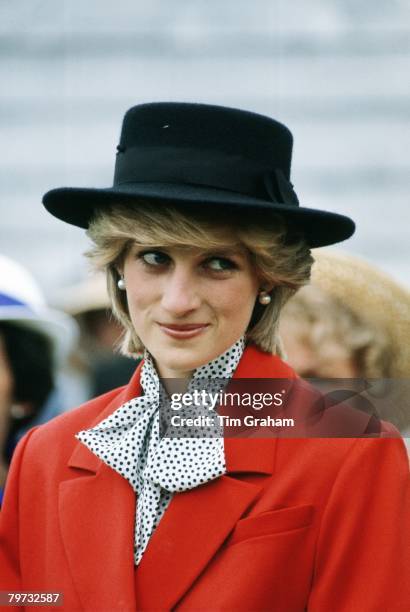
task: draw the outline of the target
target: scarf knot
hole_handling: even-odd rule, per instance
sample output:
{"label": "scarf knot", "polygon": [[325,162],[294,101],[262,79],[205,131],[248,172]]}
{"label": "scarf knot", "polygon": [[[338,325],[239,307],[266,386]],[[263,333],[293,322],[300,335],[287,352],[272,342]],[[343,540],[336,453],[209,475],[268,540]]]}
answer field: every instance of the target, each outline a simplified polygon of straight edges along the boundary
{"label": "scarf knot", "polygon": [[[136,566],[140,561],[150,538],[171,501],[173,494],[191,489],[206,483],[226,473],[223,433],[222,427],[210,427],[203,437],[188,436],[191,430],[182,430],[182,437],[164,434],[161,430],[160,417],[165,415],[162,411],[170,411],[170,400],[158,376],[152,357],[146,352],[141,371],[141,384],[144,394],[127,402],[108,417],[91,429],[79,432],[76,437],[104,462],[127,480],[137,494],[134,553]],[[229,349],[211,362],[196,369],[186,391],[191,394],[207,385],[207,389],[219,390],[221,381],[227,383],[234,373],[244,350],[244,341],[242,337]],[[204,410],[208,411],[208,405],[194,406],[190,411],[194,417]]]}

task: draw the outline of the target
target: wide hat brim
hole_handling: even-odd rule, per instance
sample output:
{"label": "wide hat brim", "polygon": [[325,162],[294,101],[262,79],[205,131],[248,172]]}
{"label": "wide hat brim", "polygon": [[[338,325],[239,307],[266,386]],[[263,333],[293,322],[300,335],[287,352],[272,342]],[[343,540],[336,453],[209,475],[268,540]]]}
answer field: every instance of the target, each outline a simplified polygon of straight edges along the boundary
{"label": "wide hat brim", "polygon": [[62,288],[55,297],[54,304],[57,308],[72,316],[77,316],[91,311],[106,310],[111,308],[110,300],[107,289],[107,282],[106,275],[101,272],[86,278],[78,283]]}
{"label": "wide hat brim", "polygon": [[136,208],[141,201],[163,204],[172,204],[193,209],[197,206],[199,210],[204,211],[205,207],[217,215],[222,208],[235,214],[240,214],[241,209],[268,211],[279,214],[286,220],[290,230],[303,235],[311,248],[334,244],[347,239],[354,233],[355,224],[349,217],[332,212],[274,202],[220,189],[194,185],[167,183],[127,183],[108,188],[59,188],[48,191],[43,198],[44,207],[54,216],[70,224],[87,229],[96,211],[112,205],[122,204]]}

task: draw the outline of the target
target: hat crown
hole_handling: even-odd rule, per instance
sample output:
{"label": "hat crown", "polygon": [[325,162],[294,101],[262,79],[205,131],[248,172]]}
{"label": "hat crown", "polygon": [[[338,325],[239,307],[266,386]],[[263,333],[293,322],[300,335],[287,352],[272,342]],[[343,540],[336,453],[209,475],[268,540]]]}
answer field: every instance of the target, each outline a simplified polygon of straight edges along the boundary
{"label": "hat crown", "polygon": [[38,285],[30,273],[22,266],[17,262],[3,255],[0,255],[0,294],[8,298],[12,301],[30,309],[30,310],[35,311],[42,308],[46,305],[44,297]]}
{"label": "hat crown", "polygon": [[293,137],[287,126],[269,117],[243,110],[206,104],[183,102],[156,102],[134,106],[124,116],[117,153],[113,185],[107,188],[60,188],[49,191],[43,197],[44,206],[55,216],[79,227],[87,228],[95,217],[96,212],[118,204],[136,208],[145,202],[157,206],[206,207],[212,216],[221,207],[234,216],[239,210],[258,211],[266,217],[271,214],[281,215],[286,221],[290,238],[303,236],[310,246],[324,246],[346,239],[354,233],[354,222],[347,217],[334,213],[301,207],[290,178]]}
{"label": "hat crown", "polygon": [[285,177],[289,180],[293,140],[291,132],[286,126],[271,118],[251,112],[222,106],[194,103],[159,102],[138,105],[129,109],[124,117],[118,149],[120,153],[131,147],[147,148],[158,147],[174,147],[202,151],[208,150],[240,157],[261,164],[264,168],[281,169]]}
{"label": "hat crown", "polygon": [[49,338],[53,345],[55,358],[58,362],[63,360],[71,349],[78,337],[78,328],[74,320],[61,312],[50,309],[40,288],[32,274],[19,263],[5,256],[0,253],[0,322],[34,330]]}

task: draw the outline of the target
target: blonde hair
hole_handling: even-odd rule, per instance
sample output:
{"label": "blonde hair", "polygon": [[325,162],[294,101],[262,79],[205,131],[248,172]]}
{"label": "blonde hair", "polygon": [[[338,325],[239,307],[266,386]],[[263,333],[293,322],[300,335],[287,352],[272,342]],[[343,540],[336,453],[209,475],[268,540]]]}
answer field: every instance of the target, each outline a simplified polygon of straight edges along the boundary
{"label": "blonde hair", "polygon": [[[106,270],[108,291],[114,315],[124,328],[125,332],[120,349],[126,355],[136,355],[144,348],[134,329],[129,315],[125,292],[118,289],[119,270],[131,245],[165,247],[192,247],[206,249],[231,246],[242,246],[246,248],[253,266],[261,284],[274,285],[271,302],[267,307],[256,303],[250,324],[246,332],[246,340],[266,352],[282,354],[278,331],[280,310],[297,289],[308,282],[313,259],[304,239],[298,237],[291,241],[283,219],[267,211],[250,213],[239,211],[236,215],[218,211],[213,215],[208,211],[177,208],[169,205],[140,202],[137,206],[117,205],[98,210],[87,232],[94,245],[86,254],[97,268]],[[233,238],[230,246],[226,242],[226,232],[229,228]]]}
{"label": "blonde hair", "polygon": [[301,341],[305,342],[319,355],[326,360],[327,348],[338,346],[352,362],[358,372],[357,376],[367,378],[386,378],[391,375],[390,368],[392,352],[388,337],[381,329],[374,326],[351,310],[347,303],[343,303],[313,284],[304,288],[288,302],[283,312],[282,323],[289,322],[292,331]]}

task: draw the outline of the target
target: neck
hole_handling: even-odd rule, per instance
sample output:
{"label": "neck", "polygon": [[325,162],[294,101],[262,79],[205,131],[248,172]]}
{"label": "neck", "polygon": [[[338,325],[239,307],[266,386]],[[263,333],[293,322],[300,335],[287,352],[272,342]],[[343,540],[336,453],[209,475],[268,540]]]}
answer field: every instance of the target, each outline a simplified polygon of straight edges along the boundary
{"label": "neck", "polygon": [[162,383],[168,394],[177,393],[183,393],[188,389],[189,382],[192,377],[194,371],[181,371],[168,368],[161,365],[155,362],[155,366]]}
{"label": "neck", "polygon": [[[198,368],[191,370],[179,370],[171,368],[164,364],[159,362],[151,355],[146,351],[152,361],[164,387],[168,394],[175,393],[184,393],[188,389],[189,383]],[[201,367],[208,366],[222,357],[228,354],[228,352],[235,348],[236,354],[234,364],[230,363],[229,366],[229,372],[233,371],[233,365],[236,367],[244,348],[244,338],[242,337],[220,355],[216,357],[207,364],[203,364]],[[222,369],[227,368],[226,363],[222,365]]]}

